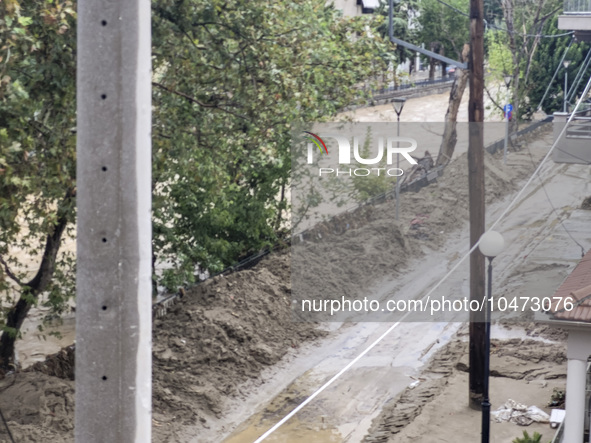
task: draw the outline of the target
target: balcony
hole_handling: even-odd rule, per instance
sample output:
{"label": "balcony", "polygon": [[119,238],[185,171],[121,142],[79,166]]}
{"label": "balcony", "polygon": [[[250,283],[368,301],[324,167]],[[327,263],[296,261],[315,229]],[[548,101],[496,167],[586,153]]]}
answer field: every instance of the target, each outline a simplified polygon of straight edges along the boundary
{"label": "balcony", "polygon": [[591,0],[564,0],[564,9],[563,13],[566,15],[579,14],[584,14],[591,15]]}
{"label": "balcony", "polygon": [[[574,116],[567,128],[564,135],[559,139],[555,149],[552,154],[552,159],[557,163],[566,163],[591,164],[591,103],[588,102],[583,104],[579,110]],[[554,138],[557,139],[562,132],[570,115],[569,113],[558,112],[554,114]]]}
{"label": "balcony", "polygon": [[558,28],[564,30],[574,30],[578,40],[587,41],[591,40],[591,0],[565,0],[563,14],[559,16],[558,24]]}

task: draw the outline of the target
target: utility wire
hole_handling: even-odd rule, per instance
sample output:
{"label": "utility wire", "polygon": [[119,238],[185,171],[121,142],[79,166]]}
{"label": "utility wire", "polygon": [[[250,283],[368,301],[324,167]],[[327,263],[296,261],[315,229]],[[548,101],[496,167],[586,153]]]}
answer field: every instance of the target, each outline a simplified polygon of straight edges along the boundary
{"label": "utility wire", "polygon": [[520,33],[516,31],[509,31],[508,29],[498,26],[494,24],[490,24],[485,21],[485,26],[492,28],[509,33],[515,35],[524,37],[554,38],[558,38],[571,35],[574,35],[574,31],[570,31],[565,33],[555,34],[527,34]]}
{"label": "utility wire", "polygon": [[556,147],[555,149],[561,152],[574,158],[583,164],[590,165],[591,165],[591,162],[576,155],[566,151],[560,148]]}
{"label": "utility wire", "polygon": [[[517,35],[524,37],[529,37],[552,38],[557,38],[569,35],[573,35],[575,31],[570,31],[565,33],[549,35],[547,34],[525,34],[514,31],[509,31],[508,29],[498,26],[493,23],[489,23],[484,19],[485,26],[488,27],[507,32],[507,33]],[[445,6],[466,17],[470,18],[469,14],[447,3],[442,0],[436,0],[440,3]]]}
{"label": "utility wire", "polygon": [[470,18],[470,15],[467,13],[463,11],[462,11],[455,7],[441,0],[436,0],[440,3],[447,7],[464,16]]}
{"label": "utility wire", "polygon": [[[0,410],[0,417],[2,420],[9,436],[12,443],[16,443],[13,437],[9,427],[7,421],[6,421],[1,409]],[[17,379],[17,374],[19,374],[15,372],[14,376],[11,383],[3,388],[0,392],[1,393],[2,393],[11,387],[16,383]]]}
{"label": "utility wire", "polygon": [[584,76],[584,75],[588,68],[591,61],[591,47],[588,51],[586,56],[583,62],[580,66],[574,81],[571,86],[571,88],[568,92],[566,96],[567,103],[569,103],[574,97],[579,86],[580,82]]}
{"label": "utility wire", "polygon": [[[397,322],[391,326],[377,339],[371,344],[327,382],[318,389],[299,405],[253,442],[260,443],[263,441],[331,385],[395,329],[410,315],[410,310]],[[486,232],[493,230],[500,221],[506,216],[509,211],[521,197],[550,156],[557,144],[564,135],[568,126],[572,120],[582,101],[581,97],[577,103],[565,126],[561,131],[551,147],[534,172],[509,204],[497,219]],[[480,239],[470,249],[438,282],[435,286],[430,289],[420,300],[424,300],[439,288],[439,287],[479,246]],[[591,77],[590,77],[582,97],[586,96],[591,86]]]}
{"label": "utility wire", "polygon": [[[550,206],[559,222],[566,233],[571,239],[575,244],[581,248],[581,257],[584,257],[585,253],[585,249],[573,236],[566,227],[564,223],[565,217],[561,218],[548,193],[545,186],[544,181],[538,171],[538,176],[540,183],[542,189]],[[535,167],[535,162],[532,154],[528,144],[526,144],[527,151],[533,166]]]}
{"label": "utility wire", "polygon": [[536,110],[540,110],[545,99],[556,77],[557,73],[558,73],[565,58],[570,48],[574,41],[574,38],[572,38],[569,44],[565,50],[561,59],[557,66],[557,67],[552,78],[548,84],[545,92]]}
{"label": "utility wire", "polygon": [[504,217],[515,204],[529,185],[533,180],[534,176],[538,174],[546,160],[548,159],[560,140],[565,136],[566,130],[573,119],[585,96],[586,97],[591,87],[591,75],[584,90],[573,111],[568,118],[566,123],[548,152],[542,160],[538,167],[519,192],[488,230],[492,230]]}
{"label": "utility wire", "polygon": [[[509,30],[488,22],[484,20],[486,28],[491,28],[506,32],[510,34],[517,35],[524,37],[556,38],[558,38],[570,35],[574,36],[574,31],[570,31],[565,33],[549,35],[547,34],[524,34]],[[542,104],[545,99],[548,92],[561,66],[568,51],[574,40],[574,38],[572,38],[560,61],[552,78],[548,85],[543,97],[538,106],[537,110],[540,110]],[[436,1],[462,15],[466,17],[470,18],[470,15],[449,4],[442,0],[436,0]]]}
{"label": "utility wire", "polygon": [[4,424],[9,436],[12,443],[16,443],[11,432],[7,422],[3,414],[1,408],[0,410],[0,416]]}

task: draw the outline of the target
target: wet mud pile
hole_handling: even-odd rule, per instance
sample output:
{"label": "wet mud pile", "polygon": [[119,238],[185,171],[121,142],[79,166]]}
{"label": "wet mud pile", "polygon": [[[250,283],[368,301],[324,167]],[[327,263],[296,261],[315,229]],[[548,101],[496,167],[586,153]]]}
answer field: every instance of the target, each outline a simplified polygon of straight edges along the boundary
{"label": "wet mud pile", "polygon": [[368,443],[387,443],[391,437],[400,432],[419,415],[426,405],[442,392],[447,383],[447,379],[453,372],[457,363],[467,350],[467,344],[459,340],[453,340],[437,352],[430,361],[419,381],[418,385],[406,388],[399,397],[386,404],[379,416],[375,420],[363,442]]}
{"label": "wet mud pile", "polygon": [[[185,296],[169,309],[165,316],[154,321],[153,340],[153,425],[154,442],[190,441],[191,436],[224,415],[226,399],[248,394],[239,391],[247,380],[262,384],[261,371],[279,361],[290,350],[326,334],[313,323],[294,322],[290,268],[293,253],[273,253],[251,269],[216,277],[186,291]],[[328,266],[334,282],[334,294],[340,294],[339,285],[348,284],[352,287],[401,271],[407,261],[424,253],[424,246],[432,250],[442,245],[446,234],[466,223],[468,215],[467,157],[463,155],[448,166],[439,180],[416,193],[403,193],[400,222],[393,221],[393,202],[389,201],[349,216],[351,221],[335,233],[324,226],[324,234],[302,244],[307,271],[305,282],[310,289],[324,282],[328,273],[310,271]],[[0,407],[9,424],[16,441],[37,442],[73,442],[74,384],[72,380],[74,348],[55,354],[45,362],[33,366],[30,371],[9,375],[0,382]],[[518,183],[534,166],[525,162],[517,167],[502,168],[502,159],[486,155],[487,201],[492,201],[516,188]],[[428,388],[433,382],[426,381],[408,393],[408,401],[394,403],[384,411],[386,428],[376,423],[375,432],[388,432],[420,413],[422,402],[427,403],[437,394]],[[445,360],[432,367],[433,379],[443,379],[455,362]],[[338,256],[353,257],[349,265],[338,266]],[[9,441],[7,433],[0,423],[0,442]],[[332,259],[319,261],[328,249]]]}
{"label": "wet mud pile", "polygon": [[[468,441],[466,440],[453,440],[454,429],[442,430],[441,425],[433,423],[431,429],[426,429],[424,422],[429,424],[437,413],[445,419],[446,410],[440,405],[448,401],[447,396],[454,397],[454,405],[450,409],[468,410],[468,394],[467,373],[469,369],[468,362],[467,327],[456,339],[437,352],[426,368],[417,387],[407,387],[399,396],[388,403],[373,423],[363,442],[368,443],[394,443],[408,441],[411,435],[415,438],[420,434],[425,436],[443,432],[450,433],[440,436],[442,441]],[[537,386],[551,393],[553,387],[566,385],[566,345],[561,341],[550,343],[530,338],[538,336],[535,331],[524,332],[528,337],[503,340],[492,340],[491,345],[491,384],[494,379],[519,381],[523,384],[514,386],[511,393],[515,398],[522,398],[525,394],[523,387]],[[494,391],[496,407],[507,398],[499,398]],[[421,421],[409,431],[414,421]],[[541,403],[539,407],[547,407],[548,403]],[[515,433],[517,436],[520,431],[517,427]],[[431,403],[438,406],[428,408]],[[452,391],[443,395],[446,390]],[[548,392],[547,401],[551,398]],[[461,383],[456,381],[461,377]]]}
{"label": "wet mud pile", "polygon": [[[185,296],[168,310],[167,315],[154,321],[153,344],[153,425],[154,441],[178,441],[177,432],[181,425],[208,427],[208,420],[220,417],[224,409],[224,399],[238,394],[239,386],[247,380],[258,377],[262,369],[276,363],[290,350],[326,334],[313,324],[293,322],[290,295],[289,252],[278,252],[264,259],[254,268],[214,278],[186,291]],[[17,442],[73,442],[74,388],[74,351],[73,346],[48,357],[46,361],[35,364],[24,372],[9,375],[0,382],[0,407]],[[7,431],[0,425],[0,442],[9,441]]]}
{"label": "wet mud pile", "polygon": [[[8,423],[10,431],[16,442],[70,443],[74,441],[74,382],[54,377],[38,372],[24,372],[10,374],[0,381],[0,407],[4,416]],[[4,424],[0,421],[0,443],[11,443],[10,438]]]}
{"label": "wet mud pile", "polygon": [[[442,246],[451,232],[467,225],[469,196],[467,155],[463,154],[448,165],[436,182],[415,192],[401,193],[399,220],[395,220],[395,200],[389,200],[377,205],[367,204],[323,222],[307,232],[305,236],[295,235],[292,247],[292,273],[293,295],[297,306],[303,307],[298,313],[303,320],[330,321],[393,321],[397,319],[379,318],[365,318],[363,313],[356,317],[350,317],[348,313],[328,314],[320,303],[311,306],[307,300],[360,300],[385,280],[394,279],[403,273],[408,262]],[[514,165],[503,165],[502,156],[485,153],[485,184],[487,204],[498,200],[518,188],[524,177],[534,169],[533,161],[526,160]],[[307,310],[310,305],[313,312]]]}
{"label": "wet mud pile", "polygon": [[290,349],[299,347],[303,342],[315,339],[326,334],[313,324],[293,322],[290,293],[289,253],[283,252],[269,256],[252,269],[214,278],[187,291],[186,296],[170,310],[166,316],[154,322],[153,363],[153,406],[156,435],[174,434],[179,424],[192,425],[199,423],[205,427],[209,418],[219,418],[224,410],[224,399],[238,394],[238,386],[246,380],[257,377],[263,368],[277,363]]}

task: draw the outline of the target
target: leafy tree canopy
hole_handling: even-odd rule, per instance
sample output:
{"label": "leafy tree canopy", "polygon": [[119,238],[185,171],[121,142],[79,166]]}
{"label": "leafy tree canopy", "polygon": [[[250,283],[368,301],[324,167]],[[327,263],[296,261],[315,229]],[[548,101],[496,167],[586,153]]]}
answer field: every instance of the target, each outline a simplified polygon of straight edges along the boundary
{"label": "leafy tree canopy", "polygon": [[[381,18],[361,17],[347,20],[322,0],[271,1],[159,0],[152,2],[153,54],[153,208],[155,261],[170,264],[161,281],[170,288],[193,281],[197,265],[214,272],[236,261],[240,256],[274,243],[286,225],[290,163],[290,130],[294,124],[324,120],[361,97],[362,83],[386,69],[379,56],[390,50],[376,31]],[[2,328],[15,334],[31,305],[43,294],[49,294],[48,302],[59,314],[68,295],[72,294],[73,260],[57,253],[66,229],[75,223],[75,143],[76,3],[72,0],[5,0],[0,5],[0,291],[4,296]],[[11,334],[4,334],[0,349],[0,363],[6,366],[5,339]],[[19,301],[15,306],[7,297],[15,293]],[[30,258],[35,259],[32,271],[24,263]]]}
{"label": "leafy tree canopy", "polygon": [[293,2],[238,2],[187,0],[158,2],[154,6],[154,105],[155,244],[159,260],[174,263],[173,270],[166,272],[166,283],[171,285],[180,278],[190,280],[196,263],[215,272],[230,264],[242,254],[259,249],[276,241],[278,231],[283,227],[287,207],[286,190],[290,168],[290,129],[297,123],[325,120],[350,103],[360,94],[357,85],[386,68],[375,55],[386,51],[386,47],[375,31],[371,18],[342,19],[332,7],[325,7],[323,0],[301,0]]}

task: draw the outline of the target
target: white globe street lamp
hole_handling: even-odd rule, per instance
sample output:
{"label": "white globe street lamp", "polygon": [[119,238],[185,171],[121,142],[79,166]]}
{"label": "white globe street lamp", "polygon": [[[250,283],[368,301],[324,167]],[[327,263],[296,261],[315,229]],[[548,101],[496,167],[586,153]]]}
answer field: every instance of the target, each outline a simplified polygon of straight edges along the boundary
{"label": "white globe street lamp", "polygon": [[480,238],[479,245],[479,249],[481,253],[487,257],[492,258],[496,257],[504,248],[505,243],[503,236],[499,232],[493,231],[486,231]]}
{"label": "white globe street lamp", "polygon": [[[392,105],[397,116],[397,136],[400,137],[400,116],[403,108],[407,98],[393,98]],[[399,218],[399,205],[400,183],[400,177],[397,177],[396,182],[395,199],[396,197],[395,215],[395,219],[398,220]],[[401,154],[397,153],[397,169],[400,170],[400,155]],[[399,145],[399,142],[396,143]]]}
{"label": "white globe street lamp", "polygon": [[490,360],[490,342],[492,291],[492,260],[501,253],[504,248],[505,244],[503,236],[499,233],[495,231],[487,231],[480,237],[479,244],[479,249],[482,254],[487,257],[489,262],[488,269],[488,289],[486,298],[485,323],[485,359],[484,363],[485,369],[483,388],[482,415],[482,443],[489,443],[490,439],[490,410],[491,406],[489,396]]}

